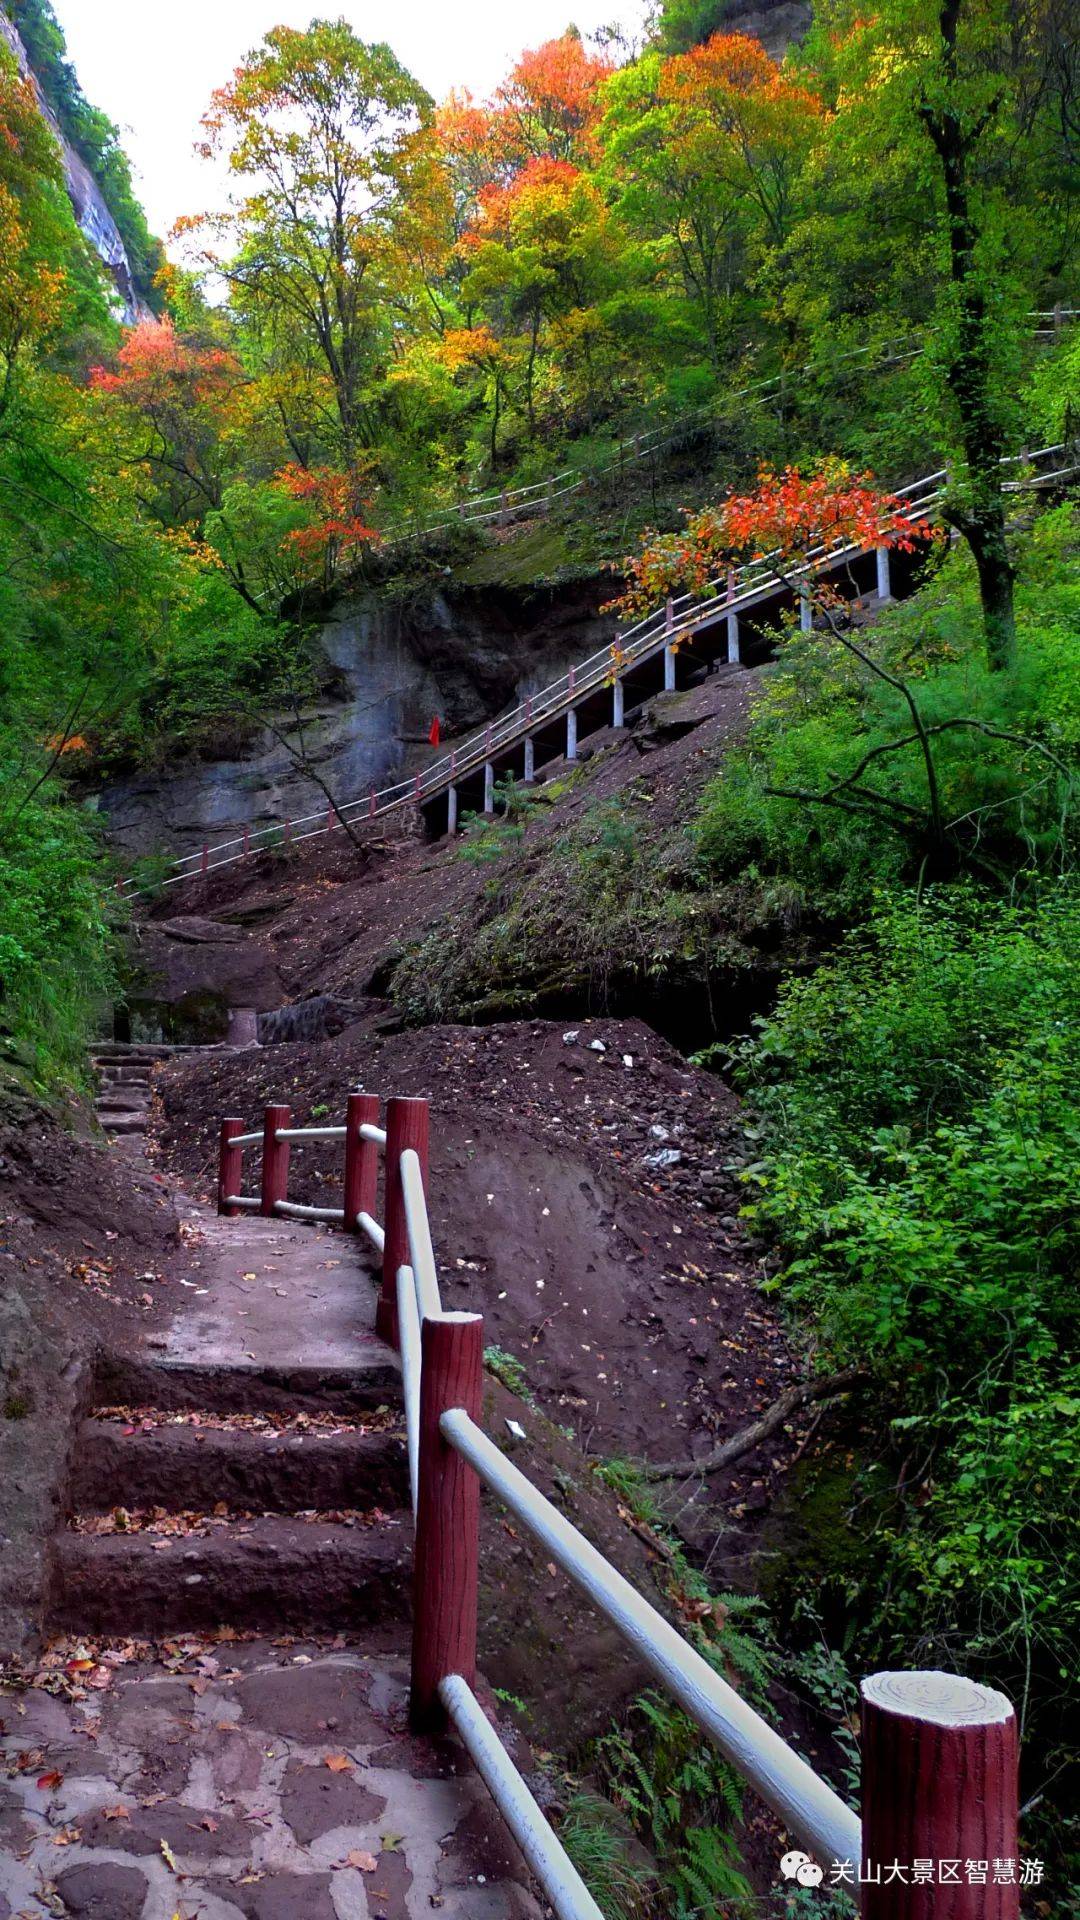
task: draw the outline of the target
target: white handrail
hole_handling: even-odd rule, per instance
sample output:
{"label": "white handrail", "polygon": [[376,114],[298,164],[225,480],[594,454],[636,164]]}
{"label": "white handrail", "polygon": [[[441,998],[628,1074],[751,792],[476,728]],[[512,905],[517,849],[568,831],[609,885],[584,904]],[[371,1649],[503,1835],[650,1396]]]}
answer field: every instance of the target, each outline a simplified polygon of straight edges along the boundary
{"label": "white handrail", "polygon": [[437,1317],[443,1312],[430,1229],[422,1171],[417,1153],[412,1148],[402,1151],[400,1164],[401,1182],[412,1271],[415,1277],[415,1286],[420,1319]]}
{"label": "white handrail", "polygon": [[359,1132],[362,1139],[379,1146],[385,1148],[387,1140],[387,1134],[385,1130],[367,1122],[360,1124]]}
{"label": "white handrail", "polygon": [[315,1127],[280,1129],[276,1131],[275,1138],[280,1141],[301,1141],[307,1139],[327,1139],[346,1138],[348,1129],[344,1126],[332,1126],[328,1127]]}
{"label": "white handrail", "polygon": [[260,1210],[261,1202],[260,1198],[235,1194],[223,1196],[221,1204],[224,1206],[254,1211]]}
{"label": "white handrail", "polygon": [[254,1145],[262,1145],[264,1136],[261,1130],[233,1137],[230,1141],[230,1147],[241,1148]]}
{"label": "white handrail", "polygon": [[461,1675],[446,1676],[439,1684],[439,1697],[472,1760],[559,1920],[605,1920],[601,1911],[487,1719],[471,1688]]}
{"label": "white handrail", "polygon": [[417,1511],[419,1484],[419,1405],[422,1358],[421,1339],[421,1323],[414,1272],[412,1268],[404,1264],[398,1268],[396,1279],[399,1341],[406,1420],[407,1444],[412,1504],[414,1519]]}
{"label": "white handrail", "polygon": [[369,1213],[362,1211],[357,1216],[357,1224],[373,1244],[378,1252],[383,1252],[385,1245],[385,1231],[381,1224]]}
{"label": "white handrail", "polygon": [[462,1409],[443,1414],[439,1430],[504,1505],[531,1531],[548,1553],[628,1643],[789,1829],[821,1861],[861,1861],[861,1826],[858,1817],[789,1745],[708,1663],[500,1451]]}
{"label": "white handrail", "polygon": [[[788,590],[791,578],[831,570],[865,550],[840,541],[812,549],[805,564],[783,579],[768,563],[776,556],[763,556],[731,571],[737,590],[729,590],[727,573],[709,582],[704,599],[685,594],[673,599],[674,621],[669,628],[665,607],[653,611],[536,694],[529,696],[452,752],[442,754],[421,773],[333,808],[336,821],[380,818],[411,803],[432,798],[462,776],[484,764],[494,754],[562,715],[569,707],[672,644]],[[235,863],[282,837],[283,826],[277,823],[178,857],[174,872],[159,883],[164,888]],[[897,490],[897,497],[906,500],[913,520],[937,504],[943,495],[947,472],[942,468]],[[289,844],[300,844],[336,830],[326,823],[326,809],[286,823]],[[1066,451],[1062,443],[1004,458],[1001,465],[1029,464]],[[131,878],[121,884],[125,894],[142,892]],[[1026,483],[1039,485],[1051,474]]]}
{"label": "white handrail", "polygon": [[343,1208],[333,1208],[316,1206],[282,1200],[277,1200],[274,1205],[274,1212],[288,1217],[328,1222],[332,1224],[343,1224],[345,1216]]}

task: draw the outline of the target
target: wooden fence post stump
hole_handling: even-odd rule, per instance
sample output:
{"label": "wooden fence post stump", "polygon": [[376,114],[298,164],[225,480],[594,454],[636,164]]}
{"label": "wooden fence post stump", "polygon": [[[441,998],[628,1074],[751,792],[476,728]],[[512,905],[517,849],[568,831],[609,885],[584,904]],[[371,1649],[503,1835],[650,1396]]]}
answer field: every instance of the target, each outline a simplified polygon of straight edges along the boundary
{"label": "wooden fence post stump", "polygon": [[381,1292],[376,1311],[376,1331],[392,1347],[398,1347],[397,1276],[398,1267],[409,1262],[408,1239],[400,1167],[401,1153],[410,1147],[417,1152],[426,1190],[428,1175],[429,1134],[429,1102],[422,1098],[392,1097],[387,1103],[385,1163],[385,1234]]}
{"label": "wooden fence post stump", "polygon": [[272,1104],[265,1107],[261,1183],[261,1201],[260,1210],[263,1215],[274,1215],[277,1201],[287,1199],[290,1143],[278,1141],[278,1131],[290,1128],[291,1109],[286,1105]]}
{"label": "wooden fence post stump", "polygon": [[471,1686],[475,1684],[477,1623],[480,1488],[479,1476],[443,1438],[438,1425],[443,1412],[460,1407],[476,1422],[480,1416],[482,1384],[483,1319],[470,1314],[448,1314],[423,1321],[419,1457],[419,1480],[416,1531],[410,1721],[415,1732],[432,1732],[446,1723],[437,1688],[446,1675],[457,1673]]}
{"label": "wooden fence post stump", "polygon": [[361,1212],[376,1218],[378,1170],[378,1145],[361,1137],[360,1130],[361,1125],[377,1125],[380,1105],[378,1096],[354,1091],[347,1098],[344,1189],[344,1228],[346,1232],[358,1233],[358,1220]]}
{"label": "wooden fence post stump", "polygon": [[1016,1920],[1019,1913],[1017,1727],[1013,1707],[1004,1694],[961,1677],[937,1672],[877,1673],[862,1684],[863,1857],[862,1920]]}
{"label": "wooden fence post stump", "polygon": [[239,1195],[242,1176],[242,1149],[233,1145],[233,1140],[244,1132],[243,1119],[232,1117],[221,1121],[219,1141],[219,1161],[217,1213],[225,1217],[236,1217],[242,1210],[226,1204],[226,1195]]}

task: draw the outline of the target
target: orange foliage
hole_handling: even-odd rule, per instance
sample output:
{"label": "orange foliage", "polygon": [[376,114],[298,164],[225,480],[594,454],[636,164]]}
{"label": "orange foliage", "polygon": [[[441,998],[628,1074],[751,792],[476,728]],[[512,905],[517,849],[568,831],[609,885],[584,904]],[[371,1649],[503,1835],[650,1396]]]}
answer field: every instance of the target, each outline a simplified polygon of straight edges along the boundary
{"label": "orange foliage", "polygon": [[536,162],[583,162],[595,156],[595,132],[600,116],[600,88],[613,69],[610,60],[589,54],[576,34],[569,33],[524,53],[488,105],[478,105],[468,91],[451,93],[436,115],[437,134],[453,170],[472,199],[477,202],[493,189],[507,186],[518,172]]}
{"label": "orange foliage", "polygon": [[348,552],[376,541],[378,536],[362,517],[369,504],[358,497],[355,477],[327,467],[306,468],[292,463],[276,475],[278,482],[292,498],[309,506],[316,517],[312,524],[295,530],[289,535],[289,542],[304,559],[319,561],[334,568]]}
{"label": "orange foliage", "polygon": [[824,105],[815,93],[790,81],[760,43],[746,34],[717,34],[704,44],[664,62],[661,77],[661,97],[683,101],[716,110],[733,122],[740,102],[758,98],[774,104],[784,103],[807,116],[819,116]]}
{"label": "orange foliage", "polygon": [[498,236],[507,238],[514,211],[531,198],[553,191],[557,197],[563,197],[579,183],[583,177],[578,168],[568,161],[540,155],[529,160],[507,185],[494,184],[483,189],[480,195],[479,217],[483,226],[474,226],[465,236],[466,241],[475,242]]}
{"label": "orange foliage", "polygon": [[592,149],[592,136],[599,117],[599,88],[614,69],[611,60],[588,53],[577,35],[569,33],[524,53],[496,94],[497,109],[505,118],[507,134],[519,141],[522,154],[547,154],[556,158],[585,157]]}
{"label": "orange foliage", "polygon": [[912,549],[917,542],[931,539],[934,525],[923,517],[911,519],[899,497],[876,489],[869,474],[853,476],[841,461],[827,461],[812,475],[790,467],[780,474],[763,467],[756,489],[689,516],[686,528],[680,534],[647,538],[640,553],[625,564],[631,585],[611,606],[622,614],[639,618],[677,589],[703,595],[727,565],[756,558],[769,558],[780,575],[799,566],[815,549],[834,547]]}
{"label": "orange foliage", "polygon": [[149,317],[128,330],[117,357],[117,367],[114,371],[100,366],[91,369],[91,385],[100,392],[118,394],[142,405],[182,384],[190,387],[194,399],[207,400],[229,390],[241,374],[235,357],[219,349],[195,349],[178,337],[172,323],[167,317],[161,321]]}

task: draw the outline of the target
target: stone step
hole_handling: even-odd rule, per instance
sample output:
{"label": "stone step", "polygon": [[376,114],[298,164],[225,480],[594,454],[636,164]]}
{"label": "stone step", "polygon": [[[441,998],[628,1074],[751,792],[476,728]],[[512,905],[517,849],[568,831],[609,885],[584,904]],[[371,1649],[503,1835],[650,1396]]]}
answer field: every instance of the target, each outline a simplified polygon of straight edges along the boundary
{"label": "stone step", "polygon": [[[136,1064],[151,1063],[170,1056],[179,1049],[164,1043],[129,1044],[116,1042],[103,1044],[91,1050],[91,1057],[95,1064]],[[187,1049],[184,1051],[198,1051],[198,1049]]]}
{"label": "stone step", "polygon": [[70,1497],[76,1512],[107,1512],[119,1504],[129,1509],[163,1506],[175,1510],[210,1510],[218,1503],[263,1514],[379,1507],[391,1511],[409,1504],[408,1462],[402,1434],[389,1430],[275,1434],[179,1424],[127,1431],[120,1421],[88,1419],[80,1425]]}
{"label": "stone step", "polygon": [[140,1112],[126,1110],[115,1112],[106,1112],[101,1117],[102,1131],[116,1135],[128,1135],[146,1132],[147,1114],[145,1109]]}
{"label": "stone step", "polygon": [[100,1355],[95,1375],[93,1404],[104,1407],[135,1406],[177,1411],[232,1413],[322,1412],[349,1417],[381,1408],[400,1409],[402,1402],[401,1370],[398,1355],[373,1335],[342,1365],[270,1364],[253,1361],[222,1365],[215,1363],[108,1353]]}
{"label": "stone step", "polygon": [[412,1517],[401,1511],[370,1525],[325,1524],[278,1517],[216,1526],[204,1535],[166,1536],[147,1533],[95,1535],[70,1531],[55,1539],[49,1617],[51,1627],[87,1633],[159,1634],[225,1625],[239,1631],[334,1631],[404,1619],[408,1613],[412,1551]]}
{"label": "stone step", "polygon": [[[95,1109],[99,1115],[109,1113],[145,1112],[148,1105],[148,1090],[127,1087],[115,1089],[106,1088],[98,1096],[95,1102]],[[140,1092],[146,1095],[145,1099],[139,1099]]]}
{"label": "stone step", "polygon": [[120,1066],[107,1064],[99,1069],[99,1077],[103,1085],[136,1085],[148,1087],[150,1083],[151,1071],[150,1066]]}

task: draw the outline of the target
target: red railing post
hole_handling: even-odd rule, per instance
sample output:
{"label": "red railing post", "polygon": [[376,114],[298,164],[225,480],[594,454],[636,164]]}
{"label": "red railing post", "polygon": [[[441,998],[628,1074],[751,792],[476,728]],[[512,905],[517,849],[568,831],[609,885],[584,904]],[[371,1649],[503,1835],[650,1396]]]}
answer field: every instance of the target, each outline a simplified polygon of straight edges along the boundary
{"label": "red railing post", "polygon": [[242,1176],[242,1149],[232,1144],[234,1138],[244,1132],[244,1123],[242,1119],[232,1117],[222,1120],[220,1129],[217,1210],[218,1214],[227,1217],[235,1217],[241,1210],[225,1204],[226,1196],[239,1194]]}
{"label": "red railing post", "polygon": [[862,1920],[1018,1920],[1021,1870],[1018,1854],[1018,1736],[1013,1706],[1003,1694],[964,1678],[932,1671],[875,1674],[862,1685],[862,1805],[863,1811]]}
{"label": "red railing post", "polygon": [[355,1092],[349,1094],[347,1102],[344,1189],[344,1230],[357,1233],[359,1216],[363,1211],[374,1218],[376,1214],[378,1171],[378,1145],[361,1137],[360,1125],[377,1125],[380,1105],[378,1096]]}
{"label": "red railing post", "polygon": [[370,794],[369,803],[369,817],[375,817],[376,811],[376,795],[373,789]]}
{"label": "red railing post", "polygon": [[261,1183],[261,1203],[260,1210],[263,1215],[273,1215],[278,1201],[287,1199],[290,1143],[277,1138],[279,1131],[290,1127],[291,1110],[287,1105],[273,1104],[265,1107]]}
{"label": "red railing post", "polygon": [[444,1411],[460,1408],[479,1422],[482,1387],[483,1319],[470,1314],[449,1314],[422,1324],[419,1476],[414,1567],[414,1613],[410,1707],[410,1721],[415,1732],[437,1731],[446,1717],[436,1690],[446,1675],[457,1673],[471,1686],[475,1683],[477,1627],[480,1491],[479,1476],[443,1438],[438,1424]]}
{"label": "red railing post", "polygon": [[426,1099],[394,1096],[387,1101],[385,1165],[385,1234],[381,1294],[377,1305],[376,1330],[393,1348],[398,1346],[396,1279],[398,1268],[408,1262],[408,1238],[400,1171],[400,1159],[403,1151],[410,1148],[417,1152],[426,1188],[428,1175],[429,1134],[429,1105]]}

